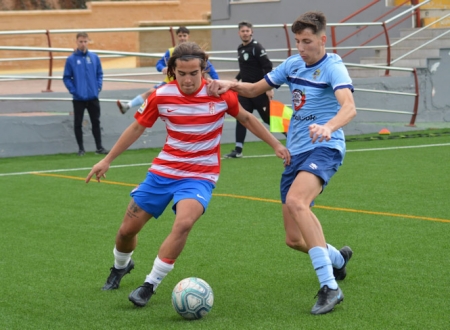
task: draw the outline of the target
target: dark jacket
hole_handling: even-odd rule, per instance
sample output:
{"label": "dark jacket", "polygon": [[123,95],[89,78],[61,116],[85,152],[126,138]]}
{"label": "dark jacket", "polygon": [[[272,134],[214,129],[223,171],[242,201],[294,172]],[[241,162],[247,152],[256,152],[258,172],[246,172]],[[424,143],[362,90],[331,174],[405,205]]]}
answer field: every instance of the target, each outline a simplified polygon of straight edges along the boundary
{"label": "dark jacket", "polygon": [[238,48],[238,57],[239,67],[240,71],[236,77],[236,80],[244,82],[254,83],[262,79],[264,75],[272,71],[272,63],[269,59],[265,50],[262,45],[255,40],[252,39],[250,43],[246,45],[241,44]]}
{"label": "dark jacket", "polygon": [[102,88],[103,78],[103,73],[101,63],[99,58],[95,53],[88,51],[84,53],[77,49],[74,53],[67,58],[63,76],[63,81],[69,92],[73,95],[73,99],[83,101],[98,99],[98,95]]}

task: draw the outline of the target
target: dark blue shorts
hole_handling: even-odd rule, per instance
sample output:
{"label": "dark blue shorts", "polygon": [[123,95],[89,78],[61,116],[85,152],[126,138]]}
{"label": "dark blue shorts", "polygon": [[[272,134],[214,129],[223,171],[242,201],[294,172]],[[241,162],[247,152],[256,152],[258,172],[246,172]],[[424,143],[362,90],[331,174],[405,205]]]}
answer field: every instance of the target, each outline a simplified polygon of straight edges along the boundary
{"label": "dark blue shorts", "polygon": [[291,157],[290,165],[286,166],[281,178],[280,189],[281,200],[283,204],[285,203],[287,194],[293,182],[300,171],[306,171],[315,175],[321,179],[323,183],[322,186],[322,192],[331,178],[337,171],[343,160],[343,158],[339,150],[323,147],[318,147],[311,150]]}
{"label": "dark blue shorts", "polygon": [[212,196],[212,192],[215,187],[213,183],[206,180],[194,179],[172,179],[148,172],[146,179],[137,187],[131,191],[130,195],[139,207],[157,219],[162,214],[169,203],[173,200],[172,210],[176,213],[176,205],[180,200],[187,199],[195,199],[201,203],[205,212]]}

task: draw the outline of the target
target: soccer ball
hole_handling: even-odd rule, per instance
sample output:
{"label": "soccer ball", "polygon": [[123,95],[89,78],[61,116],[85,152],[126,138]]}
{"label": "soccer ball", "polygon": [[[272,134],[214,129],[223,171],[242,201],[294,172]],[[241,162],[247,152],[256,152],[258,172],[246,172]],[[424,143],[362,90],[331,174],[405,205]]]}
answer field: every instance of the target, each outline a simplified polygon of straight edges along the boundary
{"label": "soccer ball", "polygon": [[200,319],[209,313],[213,305],[214,299],[213,291],[212,290],[208,283],[201,279],[196,277],[190,277],[182,280],[176,285],[172,292],[172,304],[176,312],[184,318],[189,320],[196,319]]}

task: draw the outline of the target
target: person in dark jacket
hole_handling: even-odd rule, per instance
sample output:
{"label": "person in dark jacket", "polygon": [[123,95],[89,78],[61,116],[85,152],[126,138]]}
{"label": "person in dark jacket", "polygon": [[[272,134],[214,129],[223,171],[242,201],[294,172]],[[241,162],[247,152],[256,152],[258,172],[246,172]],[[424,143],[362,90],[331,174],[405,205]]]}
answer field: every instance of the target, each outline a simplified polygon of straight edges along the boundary
{"label": "person in dark jacket", "polygon": [[[268,57],[264,47],[253,38],[253,25],[249,22],[243,21],[238,24],[239,34],[242,41],[238,48],[238,52],[239,72],[235,78],[238,81],[253,83],[258,81],[264,77],[264,75],[272,71],[272,63]],[[273,90],[266,92],[253,98],[244,97],[239,95],[239,102],[245,110],[252,113],[255,108],[262,119],[266,124],[270,125],[270,101],[273,96]],[[235,136],[236,142],[235,149],[225,156],[225,158],[241,158],[243,154],[242,152],[247,130],[239,121],[236,121],[236,129]]]}
{"label": "person in dark jacket", "polygon": [[88,37],[87,33],[81,32],[76,35],[77,49],[67,58],[63,76],[63,81],[66,87],[73,97],[74,119],[74,129],[75,135],[79,149],[78,155],[82,157],[85,153],[83,142],[82,124],[85,110],[87,108],[92,126],[92,133],[94,137],[96,145],[96,154],[107,154],[108,152],[103,148],[101,139],[100,116],[100,105],[98,97],[101,90],[103,81],[103,71],[99,57],[94,53],[88,51]]}

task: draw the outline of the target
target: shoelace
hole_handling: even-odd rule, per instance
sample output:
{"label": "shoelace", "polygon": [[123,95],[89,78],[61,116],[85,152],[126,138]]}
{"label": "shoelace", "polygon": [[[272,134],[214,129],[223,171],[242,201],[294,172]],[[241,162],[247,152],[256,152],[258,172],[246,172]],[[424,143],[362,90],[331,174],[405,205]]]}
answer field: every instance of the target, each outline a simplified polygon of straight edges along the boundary
{"label": "shoelace", "polygon": [[325,303],[326,301],[326,296],[327,298],[326,292],[327,294],[327,288],[323,287],[324,288],[321,288],[315,296],[314,298],[317,298],[318,296],[318,302],[317,302],[319,305]]}
{"label": "shoelace", "polygon": [[144,296],[148,296],[156,293],[153,290],[153,285],[149,284],[145,284],[141,286],[143,289],[143,294]]}

